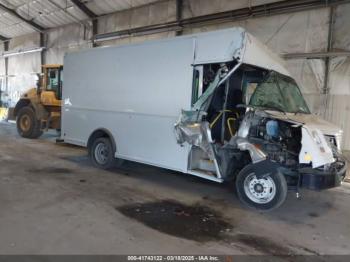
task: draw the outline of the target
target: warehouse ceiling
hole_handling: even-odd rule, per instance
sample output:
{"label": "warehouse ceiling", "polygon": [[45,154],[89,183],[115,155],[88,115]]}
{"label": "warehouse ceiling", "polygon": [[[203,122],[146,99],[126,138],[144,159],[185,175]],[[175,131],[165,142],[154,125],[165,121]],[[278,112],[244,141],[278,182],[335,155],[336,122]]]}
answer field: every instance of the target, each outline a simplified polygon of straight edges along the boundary
{"label": "warehouse ceiling", "polygon": [[[91,23],[91,19],[98,21],[94,18],[112,13],[167,0],[0,0],[0,41],[6,41],[7,39],[31,33],[37,31],[42,32],[48,29],[54,28],[73,23],[83,24],[92,27],[95,36],[97,31],[97,23]],[[223,1],[218,0],[214,1],[206,0],[181,0],[176,3],[183,3],[187,8],[187,13],[196,12],[194,19],[181,19],[182,26],[187,23],[198,24],[203,23],[204,20],[220,20],[224,21],[224,19],[216,16],[218,12],[223,12],[218,15],[226,15],[225,19],[231,21],[233,17],[237,20],[247,19],[251,17],[266,16],[284,12],[290,12],[318,7],[318,8],[341,3],[350,2],[350,0],[296,0],[292,1],[286,0],[281,1],[277,0],[242,0],[238,1],[228,0]],[[207,18],[205,9],[211,10],[213,5],[217,8],[216,13]],[[276,11],[276,6],[272,6],[274,2],[280,3]],[[154,28],[146,28],[150,31],[155,30]],[[239,11],[233,14],[233,10]],[[129,28],[127,34],[131,34]]]}
{"label": "warehouse ceiling", "polygon": [[[40,31],[40,27],[47,29],[48,28],[52,28],[76,22],[81,23],[89,17],[74,4],[72,0],[0,0],[0,35],[4,37],[10,38],[31,33],[35,31]],[[159,1],[160,0],[78,0],[96,15],[102,15],[137,7]],[[14,11],[23,18],[39,26],[36,27],[24,21],[11,11]]]}

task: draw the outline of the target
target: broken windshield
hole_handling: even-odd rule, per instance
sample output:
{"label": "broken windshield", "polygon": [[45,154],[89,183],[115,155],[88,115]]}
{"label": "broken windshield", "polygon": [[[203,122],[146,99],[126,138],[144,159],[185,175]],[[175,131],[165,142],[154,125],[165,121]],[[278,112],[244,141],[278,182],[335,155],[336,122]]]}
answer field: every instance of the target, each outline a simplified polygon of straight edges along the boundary
{"label": "broken windshield", "polygon": [[267,76],[257,87],[250,100],[249,105],[256,107],[260,107],[284,112],[295,113],[299,113],[310,114],[310,111],[304,99],[298,86],[295,81],[291,78],[278,73],[272,70]]}

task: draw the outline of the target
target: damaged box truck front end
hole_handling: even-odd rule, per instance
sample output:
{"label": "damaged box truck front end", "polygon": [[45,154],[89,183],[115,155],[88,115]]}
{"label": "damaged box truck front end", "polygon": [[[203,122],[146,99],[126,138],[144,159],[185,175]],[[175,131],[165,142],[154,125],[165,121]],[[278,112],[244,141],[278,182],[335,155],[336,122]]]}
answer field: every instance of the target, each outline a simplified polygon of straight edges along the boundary
{"label": "damaged box truck front end", "polygon": [[340,147],[342,130],[311,114],[296,82],[285,68],[281,60],[247,32],[243,30],[231,45],[232,60],[207,62],[198,60],[194,65],[194,74],[191,110],[184,110],[175,126],[176,139],[180,145],[190,145],[188,160],[188,173],[215,181],[235,180],[236,190],[241,201],[248,206],[261,210],[271,210],[281,205],[286,198],[288,189],[293,189],[298,193],[300,187],[316,190],[331,188],[340,185],[346,174],[346,162],[341,155]]}
{"label": "damaged box truck front end", "polygon": [[62,97],[62,110],[61,140],[67,143],[87,147],[93,165],[103,169],[108,169],[126,160],[138,162],[185,173],[220,183],[229,180],[235,181],[235,186],[240,200],[247,205],[262,210],[270,210],[284,203],[288,189],[297,190],[301,187],[319,190],[338,186],[345,175],[346,165],[340,154],[341,130],[311,114],[297,85],[279,58],[241,27],[230,29],[138,43],[76,51],[66,54],[64,61],[65,71],[65,81]]}

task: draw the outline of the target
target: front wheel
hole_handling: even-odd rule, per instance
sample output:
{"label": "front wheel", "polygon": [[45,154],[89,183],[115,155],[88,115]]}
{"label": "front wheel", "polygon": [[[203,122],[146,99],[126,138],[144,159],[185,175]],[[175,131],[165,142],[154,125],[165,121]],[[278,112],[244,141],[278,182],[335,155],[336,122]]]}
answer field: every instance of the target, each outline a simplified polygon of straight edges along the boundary
{"label": "front wheel", "polygon": [[288,189],[285,177],[278,170],[274,170],[274,172],[270,172],[266,174],[256,174],[256,169],[252,164],[241,170],[241,172],[237,175],[236,184],[236,188],[238,196],[241,202],[250,207],[258,210],[265,211],[269,211],[279,207],[281,205],[282,205],[286,198]]}

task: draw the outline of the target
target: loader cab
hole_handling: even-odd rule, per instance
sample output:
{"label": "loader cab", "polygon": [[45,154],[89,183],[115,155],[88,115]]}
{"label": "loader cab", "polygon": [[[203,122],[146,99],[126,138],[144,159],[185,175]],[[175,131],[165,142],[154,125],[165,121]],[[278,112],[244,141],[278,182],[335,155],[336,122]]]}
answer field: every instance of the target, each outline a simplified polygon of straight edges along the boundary
{"label": "loader cab", "polygon": [[61,65],[46,65],[44,66],[43,67],[43,71],[44,75],[42,81],[42,86],[41,91],[51,91],[54,93],[55,97],[58,101],[62,99],[62,93],[63,73],[63,66]]}

